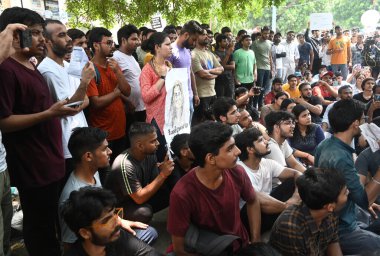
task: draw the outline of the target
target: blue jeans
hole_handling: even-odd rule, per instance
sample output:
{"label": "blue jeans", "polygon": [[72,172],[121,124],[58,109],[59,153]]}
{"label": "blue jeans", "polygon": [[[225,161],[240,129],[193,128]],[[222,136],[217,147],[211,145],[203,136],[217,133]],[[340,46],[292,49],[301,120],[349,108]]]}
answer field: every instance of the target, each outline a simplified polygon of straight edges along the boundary
{"label": "blue jeans", "polygon": [[346,80],[348,75],[348,69],[347,64],[332,64],[331,66],[332,70],[334,73],[340,71],[342,73],[343,79],[344,80]]}
{"label": "blue jeans", "polygon": [[145,229],[134,229],[134,230],[136,233],[136,237],[147,244],[151,245],[152,244],[155,242],[158,237],[158,234],[155,228],[149,226]]}
{"label": "blue jeans", "polygon": [[257,72],[257,86],[262,88],[260,95],[254,97],[253,106],[256,107],[260,108],[263,104],[263,98],[264,94],[268,93],[271,89],[270,80],[270,70],[258,69]]}

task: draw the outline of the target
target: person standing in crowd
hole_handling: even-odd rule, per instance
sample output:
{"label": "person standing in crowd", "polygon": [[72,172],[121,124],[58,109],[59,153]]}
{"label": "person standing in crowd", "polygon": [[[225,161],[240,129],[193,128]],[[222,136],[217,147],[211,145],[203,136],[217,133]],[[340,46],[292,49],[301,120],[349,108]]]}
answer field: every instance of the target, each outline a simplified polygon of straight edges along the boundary
{"label": "person standing in crowd", "polygon": [[0,129],[3,134],[3,141],[7,154],[7,162],[11,181],[18,189],[23,212],[23,236],[29,255],[34,256],[61,256],[60,248],[57,238],[56,221],[58,202],[58,187],[65,173],[62,139],[62,132],[59,117],[68,116],[78,113],[77,109],[65,106],[69,101],[65,99],[54,104],[47,84],[43,77],[29,59],[34,56],[42,56],[44,52],[45,40],[43,35],[44,31],[44,20],[38,13],[24,8],[14,7],[4,10],[0,16],[0,31],[4,31],[10,23],[20,23],[27,25],[31,32],[31,46],[27,48],[21,48],[20,43],[21,39],[18,33],[13,34],[12,44],[15,48],[11,57],[6,59],[0,66]]}
{"label": "person standing in crowd", "polygon": [[282,78],[283,68],[283,60],[286,56],[285,48],[284,47],[282,43],[281,45],[281,40],[282,36],[279,32],[275,34],[274,35],[273,43],[271,51],[272,50],[271,56],[272,54],[272,60],[274,65],[273,69],[275,72],[275,77],[278,78]]}
{"label": "person standing in crowd", "polygon": [[194,110],[194,106],[197,107],[200,103],[199,95],[198,95],[195,77],[192,67],[192,59],[190,49],[195,47],[198,36],[202,34],[203,30],[196,21],[191,20],[185,23],[181,29],[177,39],[174,43],[171,44],[172,48],[172,55],[168,59],[172,64],[174,68],[186,68],[188,76],[188,83],[190,114],[190,118],[191,120]]}
{"label": "person standing in crowd", "polygon": [[73,28],[67,30],[67,35],[71,38],[73,46],[75,46],[83,48],[86,51],[84,52],[88,52],[88,42],[84,32],[78,29]]}
{"label": "person standing in crowd", "polygon": [[265,26],[261,29],[261,37],[252,44],[252,50],[254,51],[256,60],[257,70],[257,86],[262,88],[259,96],[253,102],[254,106],[258,105],[258,109],[262,108],[263,102],[263,95],[270,91],[270,80],[273,74],[274,74],[274,70],[272,66],[272,59],[271,50],[272,44],[268,39],[270,31],[269,27]]}
{"label": "person standing in crowd", "polygon": [[[321,59],[321,65],[318,71],[319,73],[320,68],[323,66],[325,66],[328,71],[332,71],[331,64],[331,54],[328,54],[328,46],[331,39],[331,35],[330,32],[325,32],[324,36],[322,39],[322,41],[321,46],[319,51],[319,55]],[[318,75],[318,73],[314,75]]]}
{"label": "person standing in crowd", "polygon": [[364,113],[364,106],[359,102],[352,99],[337,101],[330,111],[328,116],[331,127],[334,133],[332,137],[325,140],[317,147],[315,158],[315,166],[322,168],[335,169],[343,174],[350,194],[347,201],[347,205],[339,212],[339,239],[342,252],[347,255],[360,254],[367,252],[371,252],[380,248],[380,237],[376,232],[377,221],[369,224],[361,223],[357,215],[358,207],[367,210],[373,204],[380,194],[380,171],[376,172],[372,179],[364,187],[360,182],[357,170],[354,165],[353,154],[356,151],[350,146],[354,137],[360,134],[360,130],[359,126],[365,122]]}
{"label": "person standing in crowd", "polygon": [[298,63],[298,68],[302,73],[306,71],[307,70],[313,70],[314,56],[314,51],[311,44],[305,41],[305,38],[303,34],[299,34],[298,33],[297,38],[299,42],[298,49],[300,57]]}
{"label": "person standing in crowd", "polygon": [[343,256],[340,246],[341,239],[338,235],[338,220],[335,214],[339,214],[339,211],[343,209],[347,201],[349,191],[346,186],[344,176],[338,171],[334,169],[325,169],[312,167],[306,170],[303,175],[297,178],[296,183],[302,203],[298,205],[293,205],[284,210],[274,225],[270,237],[269,243],[283,255],[318,255],[339,256]]}
{"label": "person standing in crowd", "polygon": [[[249,91],[254,85],[254,83],[257,79],[257,70],[255,54],[250,48],[252,41],[251,37],[248,35],[243,35],[241,41],[242,47],[234,52],[233,57],[235,64],[235,82],[236,86],[241,87],[245,87]],[[250,99],[250,103],[251,107],[258,107],[253,104],[252,98]],[[256,104],[257,102],[258,96],[255,96],[256,100]]]}
{"label": "person standing in crowd", "polygon": [[113,58],[116,60],[127,81],[131,88],[131,92],[129,97],[122,97],[125,105],[126,113],[126,133],[128,132],[129,128],[133,122],[144,122],[146,119],[146,112],[144,103],[142,98],[140,84],[139,80],[141,72],[140,66],[132,54],[135,52],[139,44],[138,34],[139,34],[138,28],[131,24],[124,26],[118,30],[117,34],[119,46],[118,50],[114,52]]}
{"label": "person standing in crowd", "polygon": [[[92,61],[95,66],[96,76],[91,81],[87,89],[87,95],[90,101],[89,114],[89,125],[93,127],[97,127],[108,132],[108,138],[109,146],[116,156],[125,149],[125,142],[126,118],[124,105],[122,99],[123,96],[129,96],[131,92],[131,88],[124,76],[116,60],[112,58],[114,50],[114,44],[111,32],[104,28],[98,27],[92,29],[89,38],[89,46],[92,50],[94,54]],[[111,156],[111,163],[112,163],[115,156]]]}
{"label": "person standing in crowd", "polygon": [[152,59],[142,70],[140,78],[140,83],[142,96],[146,109],[146,122],[151,123],[153,119],[157,122],[158,127],[163,135],[163,131],[165,120],[165,103],[166,95],[165,80],[167,73],[171,68],[171,63],[166,60],[172,54],[172,50],[170,40],[166,33],[156,32],[150,37],[146,43],[146,45],[154,57]]}
{"label": "person standing in crowd", "polygon": [[71,116],[61,118],[63,152],[64,152],[66,172],[64,183],[74,167],[72,161],[72,157],[67,147],[73,128],[80,127],[87,127],[87,122],[82,110],[88,106],[89,102],[86,92],[88,85],[95,75],[94,66],[90,61],[83,69],[82,72],[81,80],[75,78],[71,76],[67,72],[69,65],[64,59],[65,54],[72,52],[73,44],[67,33],[66,28],[59,20],[47,20],[45,23],[45,35],[47,55],[39,65],[38,69],[45,79],[48,85],[54,101],[55,102],[65,99],[70,99],[71,102],[82,102],[77,106],[78,114]]}
{"label": "person standing in crowd", "polygon": [[298,65],[298,61],[300,57],[297,45],[294,41],[295,37],[295,35],[294,31],[287,31],[286,41],[281,43],[285,49],[286,56],[283,60],[283,69],[282,78],[284,82],[285,82],[289,75],[293,75],[295,72],[295,70]]}
{"label": "person standing in crowd", "polygon": [[363,59],[364,41],[364,35],[362,34],[358,34],[357,37],[357,42],[351,46],[352,64],[352,66],[358,65],[362,66],[364,63]]}
{"label": "person standing in crowd", "polygon": [[198,95],[200,100],[200,104],[195,108],[193,117],[192,121],[192,125],[198,124],[206,119],[210,118],[211,106],[214,102],[216,98],[215,85],[215,78],[222,73],[224,69],[217,59],[214,54],[207,50],[207,46],[209,43],[209,39],[207,35],[207,31],[204,29],[202,33],[198,37],[195,48],[192,52],[192,69],[195,75]]}
{"label": "person standing in crowd", "polygon": [[320,50],[322,43],[322,41],[320,37],[320,31],[318,30],[312,30],[311,33],[312,34],[311,38],[309,34],[310,30],[310,22],[309,20],[308,25],[308,26],[304,34],[304,37],[305,41],[311,44],[313,51],[314,58],[312,63],[311,61],[311,65],[312,69],[311,70],[313,75],[319,74],[318,73],[321,66],[321,60],[322,56],[320,54]]}
{"label": "person standing in crowd", "polygon": [[347,37],[343,36],[342,29],[340,26],[335,26],[335,29],[336,37],[330,40],[328,48],[328,52],[331,56],[331,64],[332,70],[334,73],[338,71],[342,73],[344,81],[345,79],[346,81],[348,74],[348,67],[352,65],[351,60],[351,45],[350,41]]}
{"label": "person standing in crowd", "polygon": [[152,34],[156,33],[156,30],[146,28],[140,32],[141,37],[140,40],[140,46],[137,47],[136,52],[138,58],[138,62],[140,66],[141,70],[144,66],[144,61],[148,52],[142,49],[142,45],[146,43],[144,42],[149,39]]}
{"label": "person standing in crowd", "polygon": [[235,51],[241,48],[242,48],[241,40],[244,35],[247,35],[247,31],[243,29],[244,30],[239,30],[235,39],[236,40],[235,47]]}
{"label": "person standing in crowd", "polygon": [[235,69],[235,63],[232,58],[233,53],[235,45],[232,43],[229,44],[229,40],[227,36],[221,34],[216,37],[216,45],[214,53],[219,59],[220,62],[224,69],[224,72],[216,78],[215,83],[215,88],[217,97],[228,97],[232,98],[234,91],[234,80],[233,73]]}

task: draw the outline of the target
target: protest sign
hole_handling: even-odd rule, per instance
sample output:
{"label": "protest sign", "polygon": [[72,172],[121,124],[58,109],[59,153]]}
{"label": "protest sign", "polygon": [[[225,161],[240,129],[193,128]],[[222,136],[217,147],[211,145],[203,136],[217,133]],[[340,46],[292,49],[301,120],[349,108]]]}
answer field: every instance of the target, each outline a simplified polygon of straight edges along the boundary
{"label": "protest sign", "polygon": [[311,14],[310,15],[310,29],[313,30],[327,30],[332,29],[333,23],[333,17],[332,13],[313,13]]}
{"label": "protest sign", "polygon": [[73,76],[79,78],[81,78],[81,75],[83,67],[84,67],[89,60],[83,48],[75,46],[71,54],[70,64],[68,69],[68,73]]}
{"label": "protest sign", "polygon": [[185,68],[173,68],[167,73],[165,81],[166,94],[165,109],[165,116],[164,133],[166,140],[168,146],[172,140],[175,135],[185,133],[190,133],[190,111],[189,104],[188,81],[188,70]]}

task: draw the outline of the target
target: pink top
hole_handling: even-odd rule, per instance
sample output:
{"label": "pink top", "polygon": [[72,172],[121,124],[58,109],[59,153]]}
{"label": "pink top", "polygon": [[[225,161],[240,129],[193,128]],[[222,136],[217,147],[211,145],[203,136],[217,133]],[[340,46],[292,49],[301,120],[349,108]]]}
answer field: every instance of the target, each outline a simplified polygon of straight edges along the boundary
{"label": "pink top", "polygon": [[165,84],[159,92],[154,85],[160,78],[156,72],[155,72],[150,63],[147,63],[143,68],[140,77],[140,84],[142,96],[146,109],[146,122],[151,123],[152,119],[155,119],[162,133],[163,133],[163,129],[165,120],[165,103],[166,93]]}

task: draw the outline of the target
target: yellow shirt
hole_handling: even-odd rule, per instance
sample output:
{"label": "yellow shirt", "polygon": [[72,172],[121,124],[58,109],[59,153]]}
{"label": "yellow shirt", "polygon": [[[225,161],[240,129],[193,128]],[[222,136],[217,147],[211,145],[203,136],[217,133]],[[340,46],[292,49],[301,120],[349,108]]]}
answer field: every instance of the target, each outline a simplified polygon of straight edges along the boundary
{"label": "yellow shirt", "polygon": [[328,48],[329,50],[332,49],[334,51],[331,56],[331,64],[347,64],[348,60],[348,51],[351,51],[351,45],[350,40],[346,37],[342,36],[341,38],[335,38],[330,40]]}
{"label": "yellow shirt", "polygon": [[287,83],[282,86],[283,90],[284,91],[288,93],[289,93],[290,98],[295,99],[293,98],[298,98],[302,95],[301,94],[298,88],[298,85],[297,85],[295,90],[290,90],[290,85]]}

